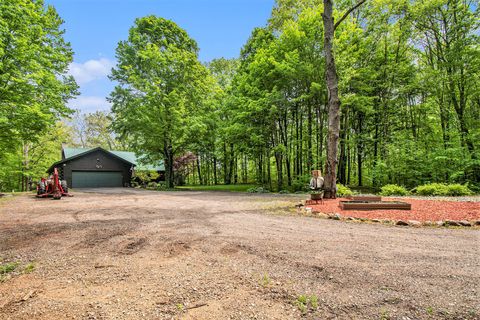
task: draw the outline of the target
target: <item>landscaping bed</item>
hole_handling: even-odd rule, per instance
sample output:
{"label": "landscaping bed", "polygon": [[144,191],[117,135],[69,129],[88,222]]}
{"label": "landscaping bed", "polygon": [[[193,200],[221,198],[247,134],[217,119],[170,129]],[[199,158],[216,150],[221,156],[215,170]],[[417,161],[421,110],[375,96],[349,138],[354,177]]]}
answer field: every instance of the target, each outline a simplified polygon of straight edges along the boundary
{"label": "landscaping bed", "polygon": [[468,201],[451,201],[433,199],[429,200],[424,199],[402,198],[388,198],[386,197],[382,200],[389,201],[402,201],[411,204],[411,210],[374,210],[370,211],[362,210],[342,210],[339,205],[341,201],[348,201],[349,199],[338,198],[333,200],[327,199],[321,204],[308,205],[307,208],[311,208],[313,212],[318,212],[328,214],[339,214],[344,217],[362,218],[371,219],[386,219],[395,221],[404,220],[414,220],[422,222],[433,221],[475,221],[480,220],[480,205],[479,198]]}

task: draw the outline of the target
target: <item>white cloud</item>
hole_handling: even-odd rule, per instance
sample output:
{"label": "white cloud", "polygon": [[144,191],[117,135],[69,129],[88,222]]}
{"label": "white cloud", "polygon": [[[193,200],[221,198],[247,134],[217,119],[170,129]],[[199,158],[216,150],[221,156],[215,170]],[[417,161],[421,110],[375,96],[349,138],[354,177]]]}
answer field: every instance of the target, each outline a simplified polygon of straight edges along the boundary
{"label": "white cloud", "polygon": [[106,58],[101,58],[97,60],[89,60],[84,63],[80,63],[72,62],[69,67],[68,73],[74,77],[76,81],[79,85],[85,84],[89,82],[103,78],[110,74],[111,69],[114,65],[114,61],[110,60]]}
{"label": "white cloud", "polygon": [[75,99],[68,102],[68,107],[82,111],[87,113],[94,112],[98,110],[110,110],[111,106],[111,103],[107,101],[105,97],[95,96],[80,96]]}

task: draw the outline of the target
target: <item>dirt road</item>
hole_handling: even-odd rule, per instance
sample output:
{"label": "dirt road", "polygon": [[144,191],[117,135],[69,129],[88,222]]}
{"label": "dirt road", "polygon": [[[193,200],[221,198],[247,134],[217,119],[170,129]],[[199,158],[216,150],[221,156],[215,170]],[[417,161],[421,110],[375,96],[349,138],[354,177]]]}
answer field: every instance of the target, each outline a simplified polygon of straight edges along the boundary
{"label": "dirt road", "polygon": [[433,228],[408,228],[327,220],[298,216],[291,210],[299,196],[262,195],[210,192],[174,192],[166,193],[125,189],[106,189],[101,192],[76,192],[74,197],[59,201],[35,199],[28,195],[0,202],[0,263],[17,262],[16,270],[8,274],[0,284],[0,319],[308,319],[480,319],[480,230]]}

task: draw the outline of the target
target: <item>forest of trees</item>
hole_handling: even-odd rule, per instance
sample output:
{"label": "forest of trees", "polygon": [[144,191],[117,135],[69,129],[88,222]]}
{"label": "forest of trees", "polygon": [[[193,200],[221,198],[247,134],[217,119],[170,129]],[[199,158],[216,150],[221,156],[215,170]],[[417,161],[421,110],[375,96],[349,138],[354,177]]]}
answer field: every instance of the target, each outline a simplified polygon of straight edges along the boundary
{"label": "forest of trees", "polygon": [[[186,175],[187,182],[207,184],[257,183],[271,190],[301,190],[308,179],[311,170],[326,168],[329,128],[329,95],[327,90],[324,21],[324,0],[277,0],[266,26],[254,29],[237,59],[220,58],[204,63],[198,60],[198,47],[194,39],[172,21],[153,16],[138,18],[130,30],[129,37],[117,45],[117,64],[112,71],[111,80],[117,84],[110,96],[112,110],[110,114],[73,115],[64,105],[76,93],[77,87],[65,72],[71,60],[71,50],[63,41],[59,18],[52,7],[44,9],[39,1],[18,0],[1,3],[5,7],[16,1],[15,9],[1,10],[0,39],[0,190],[25,189],[26,180],[39,176],[44,160],[32,163],[35,148],[43,149],[47,142],[58,147],[63,142],[86,146],[100,145],[110,149],[130,150],[147,155],[150,161],[165,160],[168,187],[184,181],[175,179],[176,174]],[[471,188],[478,190],[480,186],[480,14],[478,1],[448,0],[368,0],[358,6],[356,1],[334,1],[334,23],[346,18],[336,26],[333,45],[340,102],[337,179],[341,184],[376,188],[389,183],[410,187],[429,182],[468,183]],[[46,40],[39,49],[31,45],[38,42],[24,22],[20,26],[14,15],[24,15],[34,23],[40,17]],[[44,135],[56,129],[61,135]],[[36,49],[46,55],[35,55]],[[9,36],[14,29],[18,36]]]}

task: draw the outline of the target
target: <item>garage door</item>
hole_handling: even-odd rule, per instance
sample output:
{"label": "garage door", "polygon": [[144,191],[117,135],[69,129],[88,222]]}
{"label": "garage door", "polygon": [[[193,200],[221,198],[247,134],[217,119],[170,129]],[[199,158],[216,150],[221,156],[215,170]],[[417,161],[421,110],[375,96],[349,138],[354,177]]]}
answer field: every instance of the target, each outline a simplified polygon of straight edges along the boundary
{"label": "garage door", "polygon": [[115,187],[123,187],[122,178],[122,172],[110,172],[88,171],[72,171],[72,188],[82,188]]}

